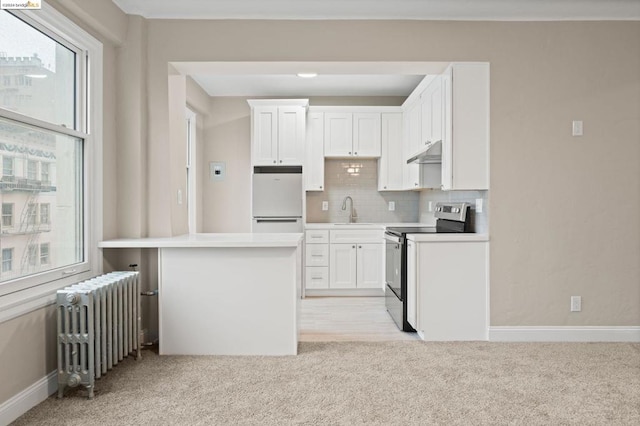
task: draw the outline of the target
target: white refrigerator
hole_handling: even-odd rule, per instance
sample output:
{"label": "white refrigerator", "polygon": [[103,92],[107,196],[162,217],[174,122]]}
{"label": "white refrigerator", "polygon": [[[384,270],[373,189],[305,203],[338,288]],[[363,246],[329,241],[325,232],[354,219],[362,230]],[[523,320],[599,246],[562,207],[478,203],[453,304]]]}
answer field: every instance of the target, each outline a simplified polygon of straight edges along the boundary
{"label": "white refrigerator", "polygon": [[252,188],[252,214],[253,218],[252,229],[253,233],[274,233],[303,232],[302,214],[303,210],[303,185],[301,168],[256,168],[253,175]]}

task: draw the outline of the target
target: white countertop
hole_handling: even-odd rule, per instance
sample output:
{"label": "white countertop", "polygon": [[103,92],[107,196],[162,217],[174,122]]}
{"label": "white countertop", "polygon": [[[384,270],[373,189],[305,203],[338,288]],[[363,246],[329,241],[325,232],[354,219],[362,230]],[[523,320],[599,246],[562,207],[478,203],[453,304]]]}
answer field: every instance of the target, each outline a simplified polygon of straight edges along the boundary
{"label": "white countertop", "polygon": [[340,230],[338,229],[352,230],[356,229],[367,230],[384,230],[388,227],[402,227],[431,226],[426,224],[425,223],[414,223],[355,223],[351,224],[345,223],[306,223],[304,228],[309,230],[320,229],[333,229]]}
{"label": "white countertop", "polygon": [[407,239],[416,242],[489,242],[489,235],[482,233],[434,233],[432,234],[407,234]]}
{"label": "white countertop", "polygon": [[202,233],[161,238],[146,238],[116,239],[103,241],[98,243],[98,247],[103,248],[189,248],[202,247],[206,248],[227,247],[231,248],[282,247],[295,247],[299,245],[303,237],[303,233]]}

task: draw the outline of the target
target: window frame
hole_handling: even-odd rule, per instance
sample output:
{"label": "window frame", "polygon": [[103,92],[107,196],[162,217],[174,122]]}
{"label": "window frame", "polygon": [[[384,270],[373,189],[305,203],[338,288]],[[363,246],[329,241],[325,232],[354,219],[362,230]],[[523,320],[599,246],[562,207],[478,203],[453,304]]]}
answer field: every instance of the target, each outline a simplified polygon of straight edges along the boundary
{"label": "window frame", "polygon": [[15,279],[0,283],[0,322],[53,303],[55,299],[55,291],[68,285],[98,274],[102,272],[101,252],[96,245],[102,240],[102,201],[103,189],[102,185],[103,93],[103,44],[51,6],[43,2],[41,10],[36,13],[18,10],[4,11],[10,13],[29,24],[53,39],[78,53],[76,63],[76,104],[74,129],[54,124],[9,110],[0,107],[0,117],[23,124],[39,127],[45,130],[83,139],[83,179],[81,192],[83,192],[82,221],[84,228],[84,258],[82,262]]}
{"label": "window frame", "polygon": [[[15,220],[15,203],[2,203],[0,209],[1,207],[0,216],[0,226],[2,229],[7,228],[12,229],[14,228]],[[10,215],[6,214],[5,215],[4,206],[11,206],[11,213]],[[12,222],[8,225],[5,225],[5,217],[10,217],[10,222]]]}

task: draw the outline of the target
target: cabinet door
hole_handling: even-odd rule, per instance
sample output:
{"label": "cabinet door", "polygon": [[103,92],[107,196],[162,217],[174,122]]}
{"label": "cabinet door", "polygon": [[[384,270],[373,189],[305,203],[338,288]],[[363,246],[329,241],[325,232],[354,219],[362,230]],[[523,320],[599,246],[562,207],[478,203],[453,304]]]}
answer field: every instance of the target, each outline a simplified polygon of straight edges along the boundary
{"label": "cabinet door", "polygon": [[424,148],[432,139],[432,124],[431,120],[432,118],[431,103],[433,87],[430,84],[421,95],[420,100],[421,120],[420,139],[418,146],[419,150]]}
{"label": "cabinet door", "polygon": [[252,138],[252,157],[254,165],[272,165],[277,164],[278,156],[278,107],[254,107],[252,114],[253,133]]}
{"label": "cabinet door", "polygon": [[306,159],[306,163],[303,171],[305,179],[305,190],[310,191],[320,191],[324,190],[324,114],[320,112],[312,112],[307,115]]}
{"label": "cabinet door", "polygon": [[455,63],[445,71],[444,82],[444,94],[445,104],[444,113],[442,174],[443,188],[457,190],[484,190],[489,189],[489,154],[490,90],[489,63]]}
{"label": "cabinet door", "polygon": [[430,94],[431,114],[431,141],[433,142],[442,141],[443,137],[443,96],[442,79],[439,75],[431,84],[433,87]]}
{"label": "cabinet door", "polygon": [[357,253],[356,244],[330,244],[330,267],[329,265],[330,275],[329,286],[334,289],[347,288],[356,288],[356,255]]}
{"label": "cabinet door", "polygon": [[362,288],[383,289],[384,273],[384,264],[383,260],[384,256],[384,244],[375,243],[357,244],[357,272],[356,270],[357,281],[356,288]]}
{"label": "cabinet door", "polygon": [[403,150],[401,148],[403,144],[403,120],[402,113],[381,113],[381,156],[378,162],[378,191],[393,190],[403,190],[403,176],[404,164]]}
{"label": "cabinet door", "polygon": [[417,330],[418,325],[417,308],[417,277],[416,258],[417,260],[416,244],[412,241],[407,241],[407,298],[407,320],[412,327]]}
{"label": "cabinet door", "polygon": [[381,117],[380,113],[353,113],[353,155],[363,157],[380,157],[381,153]]}
{"label": "cabinet door", "polygon": [[295,106],[286,107],[285,105],[278,108],[278,164],[285,165],[301,165],[304,163],[305,131],[305,111],[303,107]]}
{"label": "cabinet door", "polygon": [[403,176],[403,185],[404,189],[416,189],[420,188],[420,165],[416,164],[406,164],[406,160],[415,154],[418,150],[421,137],[420,128],[421,130],[421,105],[417,103],[405,113],[405,128],[407,131],[404,138],[403,155],[404,159]]}
{"label": "cabinet door", "polygon": [[353,134],[352,113],[324,113],[324,152],[326,157],[341,157],[353,155]]}

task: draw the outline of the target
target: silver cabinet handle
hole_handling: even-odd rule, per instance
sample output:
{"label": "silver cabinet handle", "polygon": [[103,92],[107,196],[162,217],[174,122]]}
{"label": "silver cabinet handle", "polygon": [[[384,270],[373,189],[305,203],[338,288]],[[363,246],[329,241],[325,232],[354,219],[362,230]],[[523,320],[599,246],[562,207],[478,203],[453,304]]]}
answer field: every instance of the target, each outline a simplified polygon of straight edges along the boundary
{"label": "silver cabinet handle", "polygon": [[63,275],[70,275],[76,273],[77,271],[76,269],[72,269],[72,270],[63,271],[62,274]]}
{"label": "silver cabinet handle", "polygon": [[284,161],[280,160],[279,162],[282,163]]}
{"label": "silver cabinet handle", "polygon": [[325,257],[323,255],[319,255],[313,254],[310,256],[315,257]]}
{"label": "silver cabinet handle", "polygon": [[354,249],[357,247],[355,245],[351,247]]}
{"label": "silver cabinet handle", "polygon": [[321,185],[318,187],[321,189],[324,187]]}
{"label": "silver cabinet handle", "polygon": [[359,153],[355,152],[354,151],[354,155],[357,155]]}
{"label": "silver cabinet handle", "polygon": [[361,247],[363,246],[358,246],[359,249],[363,248]]}
{"label": "silver cabinet handle", "polygon": [[353,154],[351,153],[353,152],[348,152],[349,155]]}
{"label": "silver cabinet handle", "polygon": [[276,164],[276,160],[273,160],[273,163]]}

